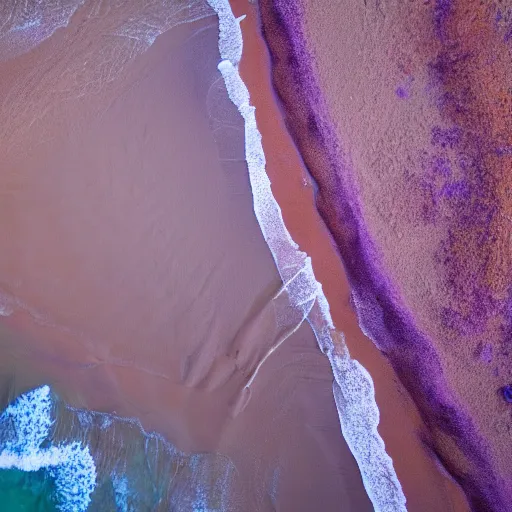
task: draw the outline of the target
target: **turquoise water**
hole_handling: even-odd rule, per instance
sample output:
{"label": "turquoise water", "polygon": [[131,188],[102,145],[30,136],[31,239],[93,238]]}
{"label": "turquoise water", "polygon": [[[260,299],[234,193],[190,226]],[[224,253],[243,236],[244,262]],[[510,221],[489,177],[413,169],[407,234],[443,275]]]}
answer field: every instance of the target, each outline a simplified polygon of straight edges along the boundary
{"label": "turquoise water", "polygon": [[56,491],[53,479],[45,470],[27,472],[16,469],[0,470],[0,502],[2,512],[57,512],[56,499]]}

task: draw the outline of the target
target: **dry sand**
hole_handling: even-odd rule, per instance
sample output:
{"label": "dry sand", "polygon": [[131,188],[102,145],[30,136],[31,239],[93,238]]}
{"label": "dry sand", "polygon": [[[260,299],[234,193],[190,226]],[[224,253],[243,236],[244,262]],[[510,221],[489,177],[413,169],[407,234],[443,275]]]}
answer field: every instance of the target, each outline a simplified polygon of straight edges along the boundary
{"label": "dry sand", "polygon": [[256,105],[256,117],[263,139],[263,145],[267,159],[267,171],[271,180],[274,194],[283,211],[284,220],[293,238],[305,252],[311,256],[316,277],[322,284],[331,308],[331,313],[337,328],[344,332],[351,355],[360,362],[371,373],[376,389],[376,397],[381,415],[379,431],[385,442],[387,451],[393,459],[396,472],[406,495],[409,510],[466,510],[465,500],[452,480],[441,472],[437,463],[425,449],[422,439],[429,435],[413,403],[384,357],[361,331],[358,325],[356,316],[350,304],[350,290],[341,261],[324,223],[314,206],[314,185],[286,127],[285,120],[279,106],[279,100],[273,92],[271,81],[270,58],[258,25],[258,13],[256,7],[246,0],[230,0],[235,16],[248,15],[241,25],[244,38],[244,51],[241,64],[241,75],[251,94],[252,104]]}
{"label": "dry sand", "polygon": [[274,57],[274,79],[297,144],[317,186],[317,206],[338,246],[348,272],[362,326],[388,358],[416,403],[433,436],[425,442],[462,485],[475,510],[508,510],[511,490],[510,409],[499,389],[510,382],[510,331],[508,177],[510,173],[510,59],[511,53],[509,40],[510,2],[420,2],[342,1],[325,3],[298,1],[264,2],[264,29]]}

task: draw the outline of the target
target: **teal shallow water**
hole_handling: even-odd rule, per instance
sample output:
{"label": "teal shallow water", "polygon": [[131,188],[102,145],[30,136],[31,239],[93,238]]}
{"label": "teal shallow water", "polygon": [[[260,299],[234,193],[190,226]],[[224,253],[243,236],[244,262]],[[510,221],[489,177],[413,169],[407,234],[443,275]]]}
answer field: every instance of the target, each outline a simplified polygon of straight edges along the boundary
{"label": "teal shallow water", "polygon": [[16,469],[9,470],[0,470],[0,498],[1,508],[3,512],[57,512],[57,508],[55,502],[55,487],[52,479],[45,470],[41,470],[32,472],[26,472]]}
{"label": "teal shallow water", "polygon": [[214,454],[186,454],[177,450],[158,435],[145,433],[137,421],[119,418],[104,414],[70,408],[51,392],[47,385],[19,395],[0,415],[0,512],[22,511],[61,512],[88,512],[176,510],[183,512],[217,512],[230,510],[228,491],[233,475],[233,464],[224,457]]}

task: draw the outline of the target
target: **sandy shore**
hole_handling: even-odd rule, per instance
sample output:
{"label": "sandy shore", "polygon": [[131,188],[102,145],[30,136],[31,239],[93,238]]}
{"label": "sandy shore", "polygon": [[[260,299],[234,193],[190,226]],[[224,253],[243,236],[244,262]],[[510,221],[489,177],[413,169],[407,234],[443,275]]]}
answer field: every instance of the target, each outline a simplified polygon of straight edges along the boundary
{"label": "sandy shore", "polygon": [[508,297],[502,286],[508,271],[509,252],[501,240],[508,237],[507,204],[501,191],[508,179],[502,168],[509,166],[503,147],[508,147],[507,108],[503,96],[510,68],[500,64],[510,53],[503,24],[505,7],[474,5],[474,16],[469,16],[466,2],[429,2],[421,5],[373,2],[334,3],[319,9],[315,2],[264,3],[264,26],[274,59],[274,79],[296,141],[317,186],[317,206],[335,241],[348,273],[361,326],[388,358],[413,399],[433,436],[426,443],[463,487],[475,510],[506,510],[510,481],[509,407],[499,390],[510,380],[508,345]]}
{"label": "sandy shore", "polygon": [[379,431],[393,460],[396,471],[407,498],[409,510],[435,510],[449,505],[454,510],[466,510],[465,500],[456,485],[440,471],[436,462],[424,448],[423,439],[429,436],[411,399],[398,381],[390,365],[359,328],[356,316],[350,304],[350,290],[344,270],[329,233],[314,206],[315,186],[295,145],[286,127],[284,114],[279,107],[279,100],[273,91],[271,83],[270,58],[258,25],[258,17],[255,7],[248,2],[231,0],[236,17],[247,13],[247,18],[241,24],[244,37],[244,52],[241,64],[241,74],[250,91],[252,101],[255,106],[258,125],[263,137],[263,144],[267,160],[267,171],[271,179],[273,192],[283,211],[284,220],[294,239],[304,251],[311,256],[316,277],[322,284],[331,308],[331,313],[338,329],[345,333],[350,353],[368,369],[375,383],[377,403],[381,413]]}

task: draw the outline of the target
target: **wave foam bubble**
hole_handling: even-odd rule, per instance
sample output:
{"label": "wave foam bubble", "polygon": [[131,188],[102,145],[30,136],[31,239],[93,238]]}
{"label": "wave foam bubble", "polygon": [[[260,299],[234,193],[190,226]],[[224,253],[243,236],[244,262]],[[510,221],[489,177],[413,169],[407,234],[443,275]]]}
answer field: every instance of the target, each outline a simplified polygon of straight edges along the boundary
{"label": "wave foam bubble", "polygon": [[10,437],[0,454],[0,469],[18,469],[26,472],[44,469],[54,478],[59,503],[58,508],[63,512],[81,512],[86,510],[91,500],[91,496],[96,484],[96,467],[88,447],[76,442],[54,446],[41,447],[49,436],[52,425],[52,399],[49,386],[45,385],[22,395],[9,405],[0,417],[0,423]]}

